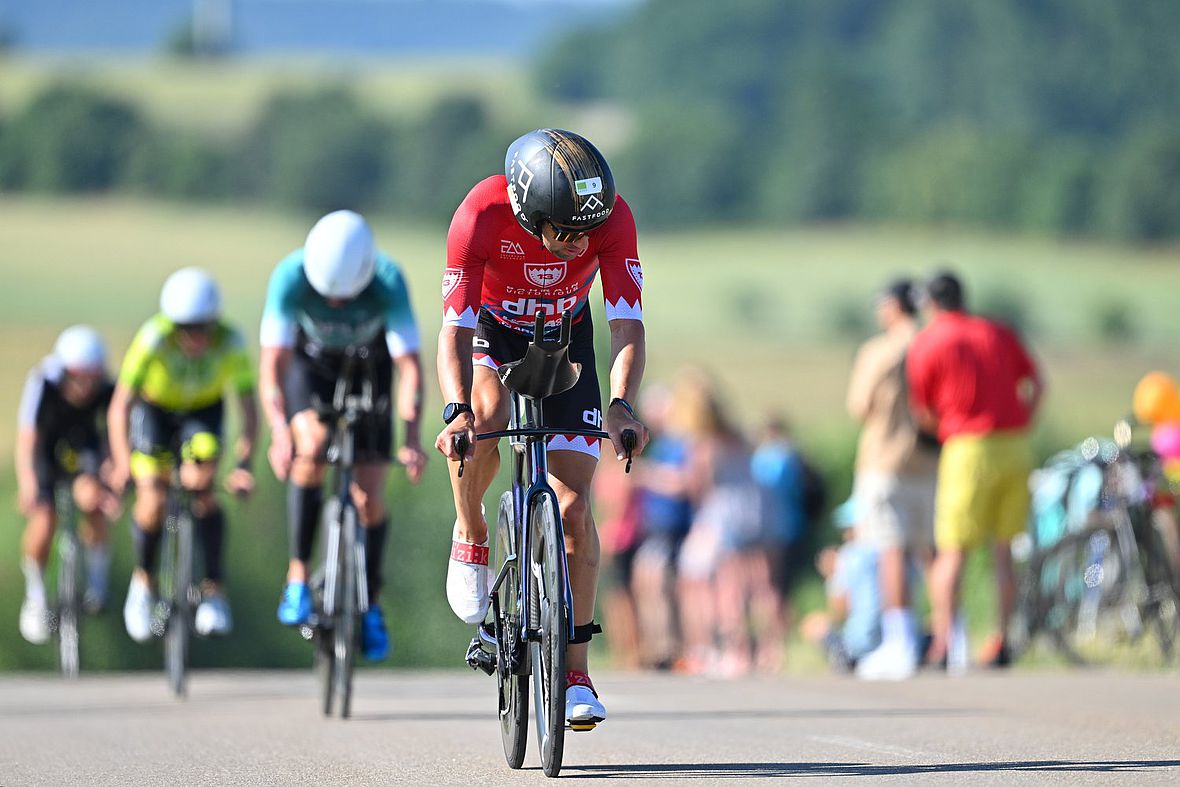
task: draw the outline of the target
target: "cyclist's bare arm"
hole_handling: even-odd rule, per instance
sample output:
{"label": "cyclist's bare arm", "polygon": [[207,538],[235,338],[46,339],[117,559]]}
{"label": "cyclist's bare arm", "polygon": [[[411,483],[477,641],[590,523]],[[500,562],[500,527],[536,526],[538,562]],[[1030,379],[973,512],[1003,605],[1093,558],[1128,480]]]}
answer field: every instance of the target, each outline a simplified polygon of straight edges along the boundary
{"label": "cyclist's bare arm", "polygon": [[33,427],[23,426],[18,431],[15,452],[15,466],[18,484],[18,509],[23,515],[28,515],[35,505],[38,492],[34,458],[37,436],[37,430]]}
{"label": "cyclist's bare arm", "polygon": [[398,459],[406,468],[407,475],[412,483],[418,483],[427,458],[421,447],[420,425],[423,390],[420,356],[417,352],[409,352],[395,358],[394,363],[398,382],[397,393],[397,414],[403,425],[404,432],[402,444],[398,450]]}
{"label": "cyclist's bare arm", "polygon": [[[619,398],[631,403],[638,392],[645,368],[646,356],[644,325],[640,320],[616,319],[610,321],[611,344],[610,399]],[[605,429],[610,435],[617,457],[621,459],[626,455],[621,440],[621,433],[628,428],[637,434],[637,442],[632,453],[640,454],[649,440],[647,428],[621,405],[608,406],[604,419]]]}
{"label": "cyclist's bare arm", "polygon": [[254,481],[251,464],[258,433],[258,411],[254,391],[239,392],[239,402],[243,419],[242,430],[235,444],[235,454],[236,466],[226,477],[225,486],[232,494],[247,495],[253,491]]}
{"label": "cyclist's bare arm", "polygon": [[[472,343],[475,332],[473,328],[444,325],[440,331],[438,345],[437,369],[442,397],[445,403],[457,402],[470,404],[473,374],[472,353]],[[453,436],[467,431],[470,447],[467,459],[474,457],[475,433],[473,416],[464,412],[450,424],[446,425],[436,440],[436,448],[450,460],[459,460],[453,446]]]}
{"label": "cyclist's bare arm", "polygon": [[130,461],[131,453],[128,428],[129,414],[135,393],[130,387],[120,381],[116,384],[108,411],[108,438],[113,466],[111,472],[110,483],[115,493],[122,493],[130,477]]}
{"label": "cyclist's bare arm", "polygon": [[271,445],[268,458],[278,480],[285,480],[291,464],[291,436],[285,413],[285,401],[282,388],[282,382],[291,358],[291,348],[272,346],[263,346],[260,351],[259,372],[259,395],[262,407],[262,413],[271,431]]}

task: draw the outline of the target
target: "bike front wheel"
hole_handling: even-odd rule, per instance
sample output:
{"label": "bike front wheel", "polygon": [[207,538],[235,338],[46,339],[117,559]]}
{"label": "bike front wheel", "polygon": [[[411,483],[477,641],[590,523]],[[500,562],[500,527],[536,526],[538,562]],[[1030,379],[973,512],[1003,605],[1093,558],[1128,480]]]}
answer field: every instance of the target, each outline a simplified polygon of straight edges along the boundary
{"label": "bike front wheel", "polygon": [[351,712],[352,682],[359,634],[356,547],[359,526],[356,507],[350,505],[344,505],[341,519],[341,534],[337,573],[341,580],[341,592],[337,599],[337,616],[334,628],[334,674],[335,692],[339,698],[341,718],[348,718]]}
{"label": "bike front wheel", "polygon": [[80,547],[77,537],[71,529],[61,534],[59,543],[58,604],[57,629],[60,668],[64,677],[74,678],[78,677],[80,666],[80,644],[79,623],[81,611],[81,595],[79,591],[80,555]]}
{"label": "bike front wheel", "polygon": [[183,510],[169,523],[165,536],[165,549],[170,558],[172,572],[169,593],[170,610],[165,624],[164,645],[166,667],[169,684],[177,697],[185,697],[187,689],[187,666],[193,605],[192,593],[193,531],[191,516]]}
{"label": "bike front wheel", "polygon": [[507,764],[515,770],[522,766],[527,745],[528,705],[528,681],[521,636],[520,567],[524,557],[516,554],[516,526],[513,496],[511,492],[505,492],[501,497],[497,521],[495,566],[509,565],[503,581],[497,591],[499,617],[496,623],[497,639],[497,680],[499,692],[499,712],[503,745]]}
{"label": "bike front wheel", "polygon": [[530,645],[533,680],[534,711],[542,768],[546,776],[555,777],[560,771],[564,748],[565,708],[566,649],[568,641],[568,612],[566,604],[566,566],[561,534],[561,518],[555,499],[550,494],[541,494],[534,499],[529,519],[532,537],[530,592],[533,598],[532,610],[539,636]]}

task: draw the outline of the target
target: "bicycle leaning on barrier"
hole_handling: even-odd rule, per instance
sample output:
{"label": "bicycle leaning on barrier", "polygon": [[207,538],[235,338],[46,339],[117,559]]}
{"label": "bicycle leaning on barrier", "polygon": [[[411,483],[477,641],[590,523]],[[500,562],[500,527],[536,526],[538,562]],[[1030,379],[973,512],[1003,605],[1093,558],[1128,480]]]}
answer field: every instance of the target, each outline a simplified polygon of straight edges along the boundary
{"label": "bicycle leaning on barrier", "polygon": [[1080,664],[1109,661],[1129,648],[1141,658],[1168,663],[1174,659],[1180,624],[1180,590],[1173,551],[1168,545],[1175,541],[1174,499],[1157,453],[1133,447],[1133,427],[1128,420],[1117,425],[1114,441],[1089,438],[1072,451],[1059,453],[1034,478],[1034,505],[1030,525],[1028,559],[1012,640],[1022,650],[1042,635],[1069,661]]}

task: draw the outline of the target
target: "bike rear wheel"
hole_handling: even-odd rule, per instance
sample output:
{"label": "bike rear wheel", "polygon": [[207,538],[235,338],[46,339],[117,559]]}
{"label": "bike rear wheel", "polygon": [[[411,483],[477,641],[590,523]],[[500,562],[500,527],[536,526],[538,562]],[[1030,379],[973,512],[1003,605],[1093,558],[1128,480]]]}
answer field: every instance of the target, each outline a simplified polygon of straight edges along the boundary
{"label": "bike rear wheel", "polygon": [[80,644],[79,623],[81,611],[81,595],[79,586],[80,562],[80,545],[72,527],[65,527],[59,536],[58,599],[57,627],[60,670],[65,678],[77,678],[80,667]]}
{"label": "bike rear wheel", "polygon": [[[503,745],[507,764],[515,770],[522,766],[527,745],[528,707],[528,687],[526,666],[521,639],[520,566],[524,556],[516,555],[516,526],[512,491],[501,495],[497,522],[495,559],[492,563],[493,568],[508,564],[508,569],[497,593],[499,616],[496,627],[497,635],[497,679],[499,695],[499,712]],[[516,557],[508,563],[509,556]]]}
{"label": "bike rear wheel", "polygon": [[560,539],[561,520],[556,501],[549,494],[541,494],[533,500],[529,519],[534,555],[530,563],[532,574],[530,583],[535,602],[533,609],[540,637],[530,645],[533,679],[534,711],[542,768],[546,776],[557,777],[561,767],[564,747],[565,709],[566,648],[568,641],[565,558]]}
{"label": "bike rear wheel", "polygon": [[169,613],[165,622],[164,645],[166,667],[169,684],[176,696],[184,698],[187,688],[187,667],[193,606],[192,591],[193,544],[193,528],[191,516],[187,510],[182,510],[167,522],[164,550],[171,558],[171,577],[166,590],[161,582],[161,594],[168,590],[167,597],[170,603]]}

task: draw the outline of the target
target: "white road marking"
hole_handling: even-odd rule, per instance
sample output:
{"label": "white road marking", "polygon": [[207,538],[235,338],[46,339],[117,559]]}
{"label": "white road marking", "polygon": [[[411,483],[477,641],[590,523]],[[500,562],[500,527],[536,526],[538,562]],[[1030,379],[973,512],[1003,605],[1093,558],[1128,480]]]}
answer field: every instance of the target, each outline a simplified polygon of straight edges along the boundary
{"label": "white road marking", "polygon": [[816,742],[893,756],[904,759],[937,760],[947,760],[944,755],[887,744],[880,743],[849,736],[813,736],[807,738]]}

